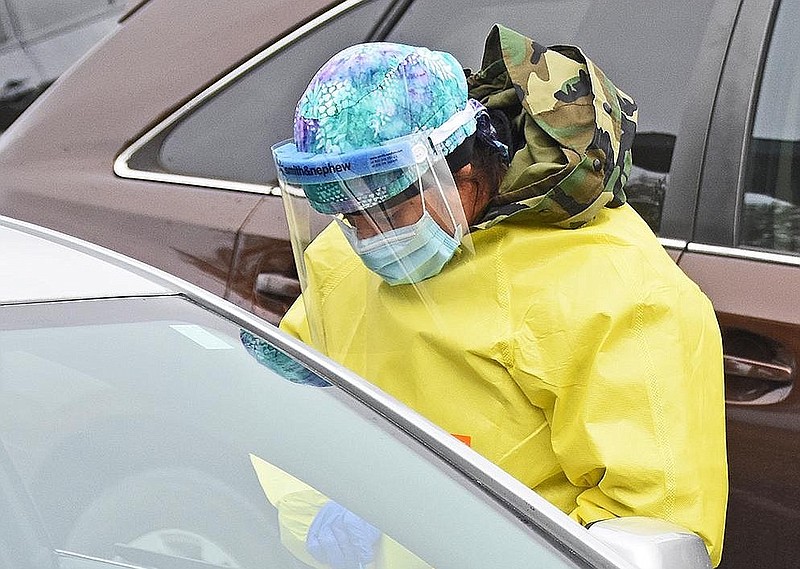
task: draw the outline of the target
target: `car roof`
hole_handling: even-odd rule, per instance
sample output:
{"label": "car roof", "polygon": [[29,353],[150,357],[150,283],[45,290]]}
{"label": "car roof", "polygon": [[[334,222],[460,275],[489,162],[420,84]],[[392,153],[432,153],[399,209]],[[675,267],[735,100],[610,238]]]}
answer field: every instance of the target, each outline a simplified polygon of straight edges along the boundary
{"label": "car roof", "polygon": [[114,262],[113,256],[104,255],[105,250],[35,226],[0,216],[0,304],[35,302],[72,299],[84,299],[164,294],[175,292],[164,283],[124,266],[122,262]]}

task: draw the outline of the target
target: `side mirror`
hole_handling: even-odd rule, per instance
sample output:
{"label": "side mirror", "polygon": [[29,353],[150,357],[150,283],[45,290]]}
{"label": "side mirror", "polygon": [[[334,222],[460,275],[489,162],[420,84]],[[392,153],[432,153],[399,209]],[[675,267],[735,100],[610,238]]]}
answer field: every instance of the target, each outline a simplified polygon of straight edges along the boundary
{"label": "side mirror", "polygon": [[648,517],[623,517],[596,522],[589,527],[589,533],[640,569],[711,569],[711,562],[705,544],[698,535],[675,524],[660,519]]}

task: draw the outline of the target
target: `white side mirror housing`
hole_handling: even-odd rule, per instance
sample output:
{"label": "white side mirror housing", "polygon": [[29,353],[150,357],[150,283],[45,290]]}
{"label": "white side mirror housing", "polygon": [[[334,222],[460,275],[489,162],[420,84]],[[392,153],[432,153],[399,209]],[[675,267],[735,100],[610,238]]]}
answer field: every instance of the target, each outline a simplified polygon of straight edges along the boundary
{"label": "white side mirror housing", "polygon": [[705,544],[698,535],[675,524],[660,519],[648,517],[623,517],[595,522],[588,530],[593,536],[640,569],[711,569],[711,563]]}

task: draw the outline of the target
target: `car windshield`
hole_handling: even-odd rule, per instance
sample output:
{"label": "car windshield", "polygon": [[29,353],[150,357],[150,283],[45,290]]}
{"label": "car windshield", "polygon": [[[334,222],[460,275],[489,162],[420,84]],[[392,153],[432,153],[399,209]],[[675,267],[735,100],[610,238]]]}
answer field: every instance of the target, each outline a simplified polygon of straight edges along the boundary
{"label": "car windshield", "polygon": [[187,567],[198,561],[226,567],[307,567],[311,562],[302,542],[316,507],[330,498],[379,529],[383,537],[375,567],[487,568],[574,567],[584,566],[522,523],[390,423],[279,351],[257,335],[184,298],[175,296],[4,306],[0,310],[0,463],[17,474],[19,485],[63,560],[88,556],[140,566]]}

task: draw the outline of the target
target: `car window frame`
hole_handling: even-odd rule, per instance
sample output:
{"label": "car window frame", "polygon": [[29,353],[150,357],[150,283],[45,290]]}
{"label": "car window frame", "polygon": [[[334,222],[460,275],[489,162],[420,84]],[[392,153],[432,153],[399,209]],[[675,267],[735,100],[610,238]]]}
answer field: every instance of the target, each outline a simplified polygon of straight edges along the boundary
{"label": "car window frame", "polygon": [[738,245],[742,201],[745,189],[746,163],[760,86],[760,76],[769,46],[769,41],[780,0],[743,0],[731,39],[714,106],[703,166],[693,239],[687,248],[691,251],[742,258],[763,259],[800,263],[800,258],[787,254],[753,251]]}
{"label": "car window frame", "polygon": [[[706,93],[716,92],[722,72],[728,42],[742,0],[713,0],[711,21],[702,42],[704,56],[687,83],[692,88],[697,105],[689,105],[680,121],[682,125],[674,151],[670,173],[670,199],[665,201],[659,240],[676,260],[686,248],[695,231],[696,207],[700,200],[699,191],[707,133],[706,128],[696,128],[697,124],[707,125],[711,122],[713,105]],[[232,82],[264,61],[338,16],[362,4],[368,0],[345,0],[281,38],[204,89],[121,151],[113,163],[114,173],[123,178],[180,184],[276,196],[280,196],[280,189],[272,183],[256,184],[222,179],[147,170],[132,165],[138,152],[157,146],[158,138],[165,138],[175,124]],[[390,4],[385,17],[369,37],[369,41],[380,41],[387,36],[414,0],[404,0]]]}
{"label": "car window frame", "polygon": [[709,93],[716,94],[721,82],[728,56],[729,43],[734,32],[741,5],[745,0],[717,0],[712,8],[708,27],[701,44],[701,54],[693,75],[687,78],[686,85],[691,91],[690,99],[699,103],[687,105],[681,120],[681,128],[677,136],[669,176],[669,191],[672,198],[665,201],[662,217],[662,234],[658,235],[665,248],[675,250],[675,258],[686,250],[697,232],[698,206],[702,196],[703,171],[709,131],[715,107],[716,97],[709,97]]}

